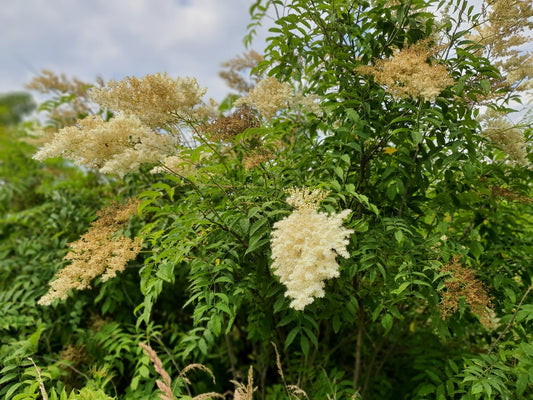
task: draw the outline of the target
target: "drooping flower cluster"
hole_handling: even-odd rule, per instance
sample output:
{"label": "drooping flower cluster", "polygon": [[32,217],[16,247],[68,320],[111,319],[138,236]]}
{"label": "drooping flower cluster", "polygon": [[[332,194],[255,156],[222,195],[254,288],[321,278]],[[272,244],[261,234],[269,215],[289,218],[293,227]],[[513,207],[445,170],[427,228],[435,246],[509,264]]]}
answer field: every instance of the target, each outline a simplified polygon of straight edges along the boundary
{"label": "drooping flower cluster", "polygon": [[263,60],[263,56],[252,50],[221,64],[224,70],[219,73],[219,76],[224,79],[227,85],[241,94],[246,94],[260,81],[260,75],[253,69]]}
{"label": "drooping flower cluster", "polygon": [[267,77],[259,82],[248,94],[248,97],[243,97],[237,100],[235,104],[237,106],[247,104],[255,106],[266,120],[270,120],[280,110],[288,107],[288,101],[292,94],[292,88],[288,83],[279,81],[274,77]]}
{"label": "drooping flower cluster", "polygon": [[229,116],[225,116],[219,117],[213,121],[199,128],[199,131],[203,134],[207,135],[212,141],[232,142],[239,134],[243,133],[246,129],[260,127],[260,122],[252,109],[248,106],[244,106],[239,108]]}
{"label": "drooping flower cluster", "polygon": [[115,234],[127,224],[131,216],[135,214],[139,204],[139,200],[132,200],[124,205],[114,203],[99,212],[99,218],[93,222],[90,229],[77,241],[70,244],[71,251],[63,258],[71,263],[58,272],[55,280],[51,282],[49,292],[37,302],[41,305],[49,305],[56,299],[65,300],[71,289],[83,290],[90,287],[92,280],[99,276],[105,281],[116,276],[117,272],[123,271],[128,261],[134,259],[141,249],[141,240],[137,238],[133,240],[122,235]]}
{"label": "drooping flower cluster", "polygon": [[174,155],[165,158],[162,162],[162,165],[154,167],[150,172],[151,174],[166,173],[172,173],[183,177],[187,177],[195,173],[195,165],[187,159],[183,158],[178,155]]}
{"label": "drooping flower cluster", "polygon": [[463,298],[470,306],[471,312],[479,318],[481,323],[487,327],[491,327],[493,319],[491,300],[484,287],[481,281],[476,278],[476,272],[462,265],[459,256],[454,256],[450,262],[442,266],[441,271],[449,275],[444,282],[445,290],[441,294],[440,314],[443,320],[457,311],[459,306],[460,299]]}
{"label": "drooping flower cluster", "polygon": [[524,45],[532,41],[531,30],[533,26],[533,3],[529,0],[485,0],[482,9],[483,23],[475,27],[476,34],[471,36],[472,40],[484,46],[484,50],[494,61],[494,65],[500,69],[504,76],[506,83],[519,90],[525,90],[533,88],[533,52],[525,50]]}
{"label": "drooping flower cluster", "polygon": [[43,160],[54,157],[62,157],[73,160],[77,165],[98,169],[101,173],[110,174],[117,174],[122,177],[129,172],[136,171],[142,163],[157,163],[173,152],[176,145],[176,139],[169,135],[155,133],[146,126],[135,116],[120,114],[106,122],[97,116],[88,117],[78,121],[77,126],[66,127],[57,132],[51,141],[42,147],[33,157],[38,160]]}
{"label": "drooping flower cluster", "polygon": [[247,97],[241,97],[235,102],[235,106],[249,105],[255,107],[266,120],[270,120],[275,116],[278,111],[286,109],[301,110],[321,116],[322,112],[319,102],[319,97],[315,95],[304,95],[300,92],[295,93],[288,83],[279,81],[274,77],[268,77],[263,79],[249,92]]}
{"label": "drooping flower cluster", "polygon": [[312,303],[315,297],[319,298],[324,296],[324,281],[339,276],[339,266],[336,260],[337,255],[348,258],[349,254],[346,248],[349,242],[348,238],[354,231],[342,226],[343,220],[350,214],[351,210],[344,210],[337,214],[329,215],[325,213],[318,212],[319,203],[329,194],[319,189],[311,191],[307,188],[294,188],[288,190],[289,197],[285,202],[295,207],[295,211],[289,216],[274,224],[275,229],[272,233],[271,246],[273,262],[271,267],[274,273],[287,288],[286,296],[292,299],[290,306],[296,310],[303,310],[305,306]]}
{"label": "drooping flower cluster", "polygon": [[275,158],[275,154],[268,148],[264,146],[257,146],[246,153],[243,157],[243,165],[246,170],[252,169]]}
{"label": "drooping flower cluster", "polygon": [[372,75],[378,84],[385,86],[386,90],[398,98],[403,98],[410,97],[423,99],[425,101],[432,101],[447,87],[455,83],[449,75],[445,66],[438,64],[433,64],[428,63],[428,59],[433,55],[431,50],[424,42],[401,49],[401,51],[396,51],[392,58],[384,60],[378,60],[374,66],[361,66],[355,69],[363,75]]}
{"label": "drooping flower cluster", "polygon": [[155,370],[163,380],[157,379],[156,384],[161,392],[163,392],[159,394],[159,400],[173,400],[175,397],[172,392],[172,382],[170,376],[163,366],[162,362],[155,351],[147,344],[139,342],[139,346],[144,350],[144,352],[152,362]]}
{"label": "drooping flower cluster", "polygon": [[526,157],[527,155],[526,142],[523,131],[520,129],[508,119],[504,113],[499,112],[489,109],[480,119],[483,128],[482,135],[489,139],[492,143],[506,153],[509,157],[512,163],[516,163],[525,166],[530,165]]}
{"label": "drooping flower cluster", "polygon": [[318,95],[312,94],[303,95],[301,92],[297,92],[289,101],[289,107],[294,110],[301,110],[310,113],[312,113],[320,117],[323,113],[320,104],[320,98]]}
{"label": "drooping flower cluster", "polygon": [[104,87],[92,89],[90,93],[91,99],[97,103],[114,111],[135,115],[146,125],[151,128],[166,128],[177,119],[191,118],[194,114],[194,107],[201,103],[201,97],[205,94],[206,88],[200,88],[195,78],[170,78],[165,74],[156,73],[151,75],[147,75],[142,78],[128,77],[120,81],[110,80]]}
{"label": "drooping flower cluster", "polygon": [[528,196],[524,196],[515,191],[505,187],[497,186],[490,187],[491,195],[494,197],[499,197],[505,199],[509,201],[515,201],[521,203],[529,204],[533,204],[533,197]]}
{"label": "drooping flower cluster", "polygon": [[93,86],[76,78],[68,78],[65,74],[58,75],[49,70],[43,69],[38,76],[35,76],[29,83],[25,85],[26,88],[47,95],[52,94],[63,99],[68,98],[69,102],[61,101],[56,105],[50,108],[47,106],[45,111],[48,117],[56,127],[62,127],[74,124],[81,115],[88,115],[93,112],[89,98],[89,89]]}

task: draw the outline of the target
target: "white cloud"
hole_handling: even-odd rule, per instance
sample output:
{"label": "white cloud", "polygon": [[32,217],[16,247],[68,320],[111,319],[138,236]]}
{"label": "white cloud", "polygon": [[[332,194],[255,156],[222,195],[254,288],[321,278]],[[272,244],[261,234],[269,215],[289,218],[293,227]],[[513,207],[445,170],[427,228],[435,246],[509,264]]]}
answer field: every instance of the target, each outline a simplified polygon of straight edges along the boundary
{"label": "white cloud", "polygon": [[[227,90],[217,75],[220,63],[243,51],[242,38],[246,32],[246,26],[249,22],[248,9],[254,0],[96,0],[92,1],[72,0],[24,0],[10,3],[0,14],[0,26],[4,27],[0,41],[0,51],[5,61],[0,64],[0,92],[23,89],[23,84],[42,68],[92,81],[98,74],[107,79],[119,79],[129,75],[141,76],[156,72],[167,72],[172,76],[195,76],[202,86],[209,86],[208,95],[219,99],[225,95]],[[253,47],[260,51],[265,46],[261,43]]]}

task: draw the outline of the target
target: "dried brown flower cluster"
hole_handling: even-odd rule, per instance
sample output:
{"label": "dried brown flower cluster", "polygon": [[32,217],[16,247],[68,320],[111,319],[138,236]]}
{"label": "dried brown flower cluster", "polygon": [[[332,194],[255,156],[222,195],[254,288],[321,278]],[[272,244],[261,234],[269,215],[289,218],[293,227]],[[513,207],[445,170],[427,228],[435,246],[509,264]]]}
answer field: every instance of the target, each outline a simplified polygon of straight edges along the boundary
{"label": "dried brown flower cluster", "polygon": [[516,163],[525,166],[529,165],[527,158],[527,153],[525,137],[523,132],[507,118],[505,113],[498,112],[488,108],[487,112],[480,118],[482,129],[482,135],[489,139],[494,145],[506,153],[509,157],[512,163]]}
{"label": "dried brown flower cluster", "polygon": [[205,123],[205,121],[216,118],[220,115],[219,108],[219,104],[215,99],[210,98],[207,103],[202,101],[197,107],[193,109],[191,116],[192,119],[187,122],[194,124],[199,123]]}
{"label": "dried brown flower cluster", "polygon": [[122,177],[128,172],[137,171],[142,163],[158,163],[174,151],[176,144],[176,139],[168,134],[159,134],[154,132],[142,123],[136,116],[120,114],[105,123],[99,116],[88,117],[78,121],[77,126],[67,127],[56,133],[50,142],[46,144],[34,155],[33,159],[42,160],[54,157],[63,157],[73,160],[75,164],[97,169],[103,174],[117,174]]}
{"label": "dried brown flower cluster", "polygon": [[[199,131],[213,141],[221,142],[232,145],[235,144],[235,138],[249,128],[256,128],[260,126],[260,122],[255,111],[247,105],[243,105],[229,116],[220,117],[209,123],[199,128]],[[243,157],[243,166],[248,170],[253,168],[264,162],[273,159],[274,153],[269,149],[265,147],[263,142],[260,137],[254,136],[254,137],[242,140],[240,143],[245,143],[248,148]]]}
{"label": "dried brown flower cluster", "polygon": [[245,169],[248,170],[252,169],[263,163],[267,162],[275,158],[274,153],[267,148],[262,146],[259,146],[247,152],[243,158],[243,164]]}
{"label": "dried brown flower cluster", "polygon": [[74,124],[79,117],[92,114],[91,104],[89,97],[89,89],[93,86],[76,78],[68,79],[65,74],[58,75],[49,70],[43,69],[38,76],[34,77],[29,83],[25,85],[27,89],[36,91],[40,93],[71,98],[69,101],[52,108],[48,112],[48,118],[55,121],[55,125],[62,127]]}
{"label": "dried brown flower cluster", "polygon": [[93,332],[96,333],[101,331],[105,324],[109,322],[110,320],[106,318],[104,318],[100,315],[96,314],[92,314],[89,320],[89,322],[88,329]]}
{"label": "dried brown flower cluster", "polygon": [[76,366],[84,364],[88,361],[89,357],[86,348],[84,344],[80,345],[70,344],[64,347],[59,354],[59,359],[70,363],[74,366]]}
{"label": "dried brown flower cluster", "polygon": [[[237,56],[226,62],[222,63],[222,67],[226,69],[219,73],[219,76],[225,80],[227,85],[242,95],[246,94],[253,89],[254,86],[258,83],[261,78],[262,77],[252,70],[263,60],[262,56],[253,50],[247,53],[243,53],[241,56]],[[249,77],[248,81],[244,76]]]}
{"label": "dried brown flower cluster", "polygon": [[101,275],[102,282],[115,277],[117,272],[123,271],[127,262],[135,258],[141,249],[141,240],[137,238],[132,240],[121,235],[117,235],[117,231],[125,227],[132,215],[136,214],[139,203],[138,199],[133,199],[124,205],[114,203],[98,212],[99,218],[91,224],[91,228],[77,241],[70,244],[71,251],[63,258],[71,263],[58,272],[55,280],[51,282],[49,292],[37,302],[41,305],[49,305],[56,299],[66,300],[70,289],[82,290],[89,288],[93,279]]}
{"label": "dried brown flower cluster", "polygon": [[339,276],[339,266],[336,260],[337,255],[348,258],[349,254],[346,248],[353,230],[344,228],[341,223],[350,214],[351,210],[344,210],[337,214],[328,215],[318,212],[319,203],[329,194],[319,189],[311,191],[307,188],[294,188],[287,191],[290,196],[286,201],[297,209],[292,214],[282,220],[275,223],[271,238],[271,246],[273,262],[271,266],[273,272],[287,288],[286,296],[292,299],[290,306],[296,310],[303,310],[305,306],[312,303],[315,297],[324,297],[324,281]]}
{"label": "dried brown flower cluster", "polygon": [[492,196],[497,197],[502,197],[511,201],[516,201],[520,203],[524,203],[529,204],[533,203],[533,198],[531,197],[521,195],[507,188],[499,186],[491,186],[491,192]]}
{"label": "dried brown flower cluster", "polygon": [[95,88],[90,91],[90,96],[95,102],[116,112],[121,112],[135,115],[146,125],[151,128],[158,128],[169,129],[177,122],[195,117],[195,108],[201,104],[201,98],[207,90],[200,87],[195,78],[181,78],[173,79],[164,74],[157,73],[152,75],[147,75],[142,78],[128,77],[120,81],[111,80],[103,88]]}
{"label": "dried brown flower cluster", "polygon": [[398,98],[406,98],[410,97],[422,99],[426,101],[432,101],[447,87],[454,83],[445,66],[438,64],[431,64],[429,61],[434,55],[435,50],[430,48],[424,41],[395,52],[392,58],[384,60],[378,60],[374,66],[361,66],[356,68],[356,71],[364,75],[369,75],[373,76],[377,83],[386,87],[386,90]]}
{"label": "dried brown flower cluster", "polygon": [[218,118],[212,122],[201,127],[200,132],[205,133],[211,140],[215,141],[232,142],[234,138],[249,128],[260,127],[260,122],[256,115],[250,107],[246,106],[242,106],[230,115],[228,116]]}
{"label": "dried brown flower cluster", "polygon": [[69,344],[64,346],[62,350],[59,353],[59,361],[58,366],[62,373],[59,379],[60,379],[69,391],[76,387],[82,384],[80,375],[76,373],[80,367],[87,365],[90,361],[90,356],[86,348],[85,344],[79,345],[73,344]]}
{"label": "dried brown flower cluster", "polygon": [[462,266],[459,256],[454,256],[450,262],[442,266],[441,271],[450,275],[445,279],[444,283],[446,290],[441,293],[440,313],[443,320],[457,311],[460,299],[463,298],[470,306],[471,312],[479,318],[481,323],[487,327],[492,327],[493,323],[493,318],[491,300],[482,283],[476,277],[476,271],[470,269]]}

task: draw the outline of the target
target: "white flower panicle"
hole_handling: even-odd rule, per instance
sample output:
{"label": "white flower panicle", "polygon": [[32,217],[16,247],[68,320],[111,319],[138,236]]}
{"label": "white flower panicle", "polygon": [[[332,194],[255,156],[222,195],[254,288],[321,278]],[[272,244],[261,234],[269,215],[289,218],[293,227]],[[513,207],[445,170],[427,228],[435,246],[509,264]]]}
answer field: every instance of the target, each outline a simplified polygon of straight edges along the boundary
{"label": "white flower panicle", "polygon": [[302,310],[316,298],[324,297],[324,281],[339,276],[339,266],[336,260],[337,255],[348,258],[349,254],[346,248],[349,242],[349,237],[354,231],[341,226],[343,221],[352,211],[344,210],[339,213],[330,215],[318,211],[319,202],[325,198],[328,193],[318,189],[311,192],[308,188],[294,188],[287,191],[289,195],[287,203],[293,205],[296,209],[291,215],[274,224],[275,229],[272,234],[271,243],[272,257],[274,261],[271,267],[274,273],[287,288],[285,296],[292,299],[290,306],[296,310]]}
{"label": "white flower panicle", "polygon": [[249,93],[249,97],[245,97],[238,99],[235,103],[236,106],[240,106],[245,104],[254,105],[264,117],[268,120],[272,119],[278,111],[287,107],[292,94],[292,87],[287,83],[283,83],[279,81],[274,77],[267,77],[260,81]]}
{"label": "white flower panicle", "polygon": [[202,104],[201,98],[206,92],[206,88],[201,88],[195,78],[183,78],[179,77],[175,79],[170,78],[165,74],[156,73],[139,78],[135,77],[128,77],[120,81],[110,80],[103,88],[93,88],[90,92],[91,99],[102,106],[107,107],[116,112],[135,115],[146,125],[152,128],[167,128],[169,124],[174,123],[177,115],[183,118],[190,118],[194,113],[195,108]]}
{"label": "white flower panicle", "polygon": [[312,191],[305,187],[301,188],[292,187],[286,190],[286,192],[290,196],[286,199],[286,203],[292,206],[298,210],[306,209],[310,209],[317,210],[320,203],[329,195],[329,191],[325,192],[320,189],[316,189]]}
{"label": "white flower panicle", "polygon": [[420,98],[425,101],[435,101],[436,97],[446,88],[454,84],[454,80],[451,78],[447,69],[444,65],[433,63],[428,63],[427,60],[435,55],[436,49],[429,47],[426,41],[421,41],[416,44],[411,45],[395,52],[392,58],[377,61],[375,66],[360,66],[354,69],[364,75],[370,75],[374,76],[375,81],[381,85],[385,86],[387,92],[390,92],[395,98]]}
{"label": "white flower panicle", "polygon": [[269,122],[279,111],[287,109],[299,110],[313,113],[320,117],[323,114],[320,106],[320,97],[312,94],[308,95],[304,95],[299,92],[294,93],[293,89],[287,82],[281,82],[274,77],[266,77],[260,81],[253,89],[249,91],[248,96],[239,98],[234,104],[237,107],[246,105],[255,107],[264,118]]}
{"label": "white flower panicle", "polygon": [[195,173],[195,165],[191,162],[183,158],[178,155],[174,155],[165,158],[162,162],[162,165],[154,167],[150,172],[152,174],[164,173],[163,174],[171,172],[171,173],[178,174],[182,176],[187,177]]}
{"label": "white flower panicle", "polygon": [[62,157],[70,159],[78,165],[96,169],[105,174],[117,174],[122,177],[129,172],[137,171],[142,163],[158,163],[174,151],[177,139],[169,135],[155,133],[140,121],[138,117],[131,115],[119,114],[107,122],[103,121],[99,116],[88,117],[78,121],[77,126],[66,127],[57,132],[51,141],[45,145],[34,155],[33,159],[42,160],[53,157]]}
{"label": "white flower panicle", "polygon": [[304,95],[300,92],[297,92],[289,101],[290,108],[294,110],[300,110],[305,112],[312,113],[319,117],[323,116],[323,112],[320,105],[321,100],[320,96],[313,94]]}
{"label": "white flower panicle", "polygon": [[530,166],[527,157],[526,139],[522,130],[510,120],[506,114],[501,112],[496,111],[489,108],[479,119],[482,126],[482,135],[490,140],[495,146],[508,154],[510,164],[517,164],[526,167]]}

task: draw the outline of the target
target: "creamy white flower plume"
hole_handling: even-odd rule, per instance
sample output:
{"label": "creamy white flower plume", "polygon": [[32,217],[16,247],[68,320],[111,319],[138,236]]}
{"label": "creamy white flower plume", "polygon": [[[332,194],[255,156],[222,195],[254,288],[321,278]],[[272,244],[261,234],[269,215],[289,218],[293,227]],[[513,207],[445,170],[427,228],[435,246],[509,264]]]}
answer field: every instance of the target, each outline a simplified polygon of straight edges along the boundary
{"label": "creamy white flower plume", "polygon": [[347,259],[349,255],[346,248],[349,242],[349,237],[354,231],[341,226],[343,221],[352,211],[344,210],[337,214],[318,213],[318,204],[328,194],[320,190],[310,191],[306,188],[300,189],[296,188],[288,191],[290,196],[286,201],[297,209],[290,215],[274,225],[271,242],[272,257],[274,261],[272,265],[273,272],[287,288],[286,296],[292,299],[290,306],[297,310],[303,310],[305,306],[312,303],[315,297],[321,297],[325,296],[324,287],[324,281],[339,276],[339,266],[336,260],[337,254]]}
{"label": "creamy white flower plume", "polygon": [[43,160],[53,157],[61,157],[70,159],[78,165],[96,169],[105,174],[117,174],[122,177],[127,173],[137,171],[142,163],[157,163],[173,153],[176,146],[176,140],[173,136],[156,133],[146,126],[134,115],[119,114],[108,121],[104,121],[98,116],[88,117],[78,121],[77,125],[64,128],[57,132],[51,141],[42,147],[33,157],[38,160]]}
{"label": "creamy white flower plume", "polygon": [[305,95],[300,92],[294,92],[293,88],[287,83],[278,81],[275,77],[267,77],[257,83],[253,89],[249,91],[248,96],[239,98],[234,104],[237,107],[245,105],[255,107],[267,121],[271,120],[279,111],[287,109],[298,110],[313,113],[318,116],[322,116],[322,111],[320,105],[320,97],[313,94]]}

